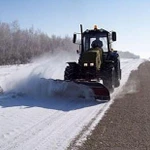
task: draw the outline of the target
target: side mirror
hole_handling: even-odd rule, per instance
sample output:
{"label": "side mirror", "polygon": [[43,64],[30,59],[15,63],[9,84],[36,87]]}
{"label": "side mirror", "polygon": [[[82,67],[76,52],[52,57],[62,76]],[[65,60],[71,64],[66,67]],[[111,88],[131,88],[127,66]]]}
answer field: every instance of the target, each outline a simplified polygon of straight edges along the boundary
{"label": "side mirror", "polygon": [[116,41],[117,36],[116,38],[116,32],[112,32],[112,41]]}
{"label": "side mirror", "polygon": [[77,43],[76,42],[77,35],[75,34],[73,34],[73,43]]}

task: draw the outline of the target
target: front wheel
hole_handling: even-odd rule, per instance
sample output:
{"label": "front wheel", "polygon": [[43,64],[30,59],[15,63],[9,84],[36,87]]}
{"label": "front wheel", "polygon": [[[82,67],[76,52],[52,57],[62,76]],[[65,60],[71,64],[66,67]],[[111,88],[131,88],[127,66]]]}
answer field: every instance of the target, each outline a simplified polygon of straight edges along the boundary
{"label": "front wheel", "polygon": [[71,66],[67,66],[64,73],[64,80],[72,80],[76,79],[77,75],[75,67]]}

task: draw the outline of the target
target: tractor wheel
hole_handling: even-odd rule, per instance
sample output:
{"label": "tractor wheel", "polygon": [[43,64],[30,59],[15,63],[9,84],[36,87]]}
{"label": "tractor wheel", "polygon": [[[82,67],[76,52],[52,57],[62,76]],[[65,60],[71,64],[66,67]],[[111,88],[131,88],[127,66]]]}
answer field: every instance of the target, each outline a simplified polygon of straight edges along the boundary
{"label": "tractor wheel", "polygon": [[106,88],[111,92],[113,92],[114,89],[112,84],[111,80],[103,80],[103,83]]}
{"label": "tractor wheel", "polygon": [[116,88],[120,86],[120,79],[116,78],[115,79],[114,87]]}
{"label": "tractor wheel", "polygon": [[112,92],[114,91],[115,79],[115,75],[114,68],[112,68],[108,73],[109,77],[108,75],[108,78],[103,80],[104,87],[105,85],[107,89],[108,88],[109,91]]}
{"label": "tractor wheel", "polygon": [[71,66],[67,66],[65,70],[64,76],[64,80],[72,80],[76,79],[76,72],[75,67]]}
{"label": "tractor wheel", "polygon": [[120,65],[120,61],[118,60],[115,66],[115,79],[114,86],[115,88],[120,86],[121,72]]}

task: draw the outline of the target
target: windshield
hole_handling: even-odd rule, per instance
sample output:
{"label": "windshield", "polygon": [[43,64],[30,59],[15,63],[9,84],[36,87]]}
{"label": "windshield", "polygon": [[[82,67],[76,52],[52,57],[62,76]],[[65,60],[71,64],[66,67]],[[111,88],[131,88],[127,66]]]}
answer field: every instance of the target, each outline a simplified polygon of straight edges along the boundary
{"label": "windshield", "polygon": [[90,35],[92,34],[89,34],[85,35],[83,40],[84,48],[85,51],[90,50],[88,49],[92,48],[92,45],[93,41],[101,41],[102,43],[102,47],[100,48],[102,48],[104,52],[108,52],[108,45],[107,36],[105,35],[100,34],[96,34]]}

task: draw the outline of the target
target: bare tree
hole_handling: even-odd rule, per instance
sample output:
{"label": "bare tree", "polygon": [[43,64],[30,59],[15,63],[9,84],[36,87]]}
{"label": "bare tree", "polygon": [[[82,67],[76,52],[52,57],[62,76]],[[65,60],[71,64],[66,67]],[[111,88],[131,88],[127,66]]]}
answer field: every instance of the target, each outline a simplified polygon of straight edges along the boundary
{"label": "bare tree", "polygon": [[56,52],[62,50],[66,51],[70,51],[75,50],[76,46],[72,44],[71,38],[67,36],[63,38],[62,37],[53,35],[50,37],[45,33],[44,33],[39,30],[35,30],[33,26],[31,28],[27,29],[21,29],[19,24],[18,21],[13,21],[12,23],[8,24],[9,23],[0,22],[0,65],[10,64],[27,63],[34,57],[36,57],[44,53],[51,52],[51,53]]}

